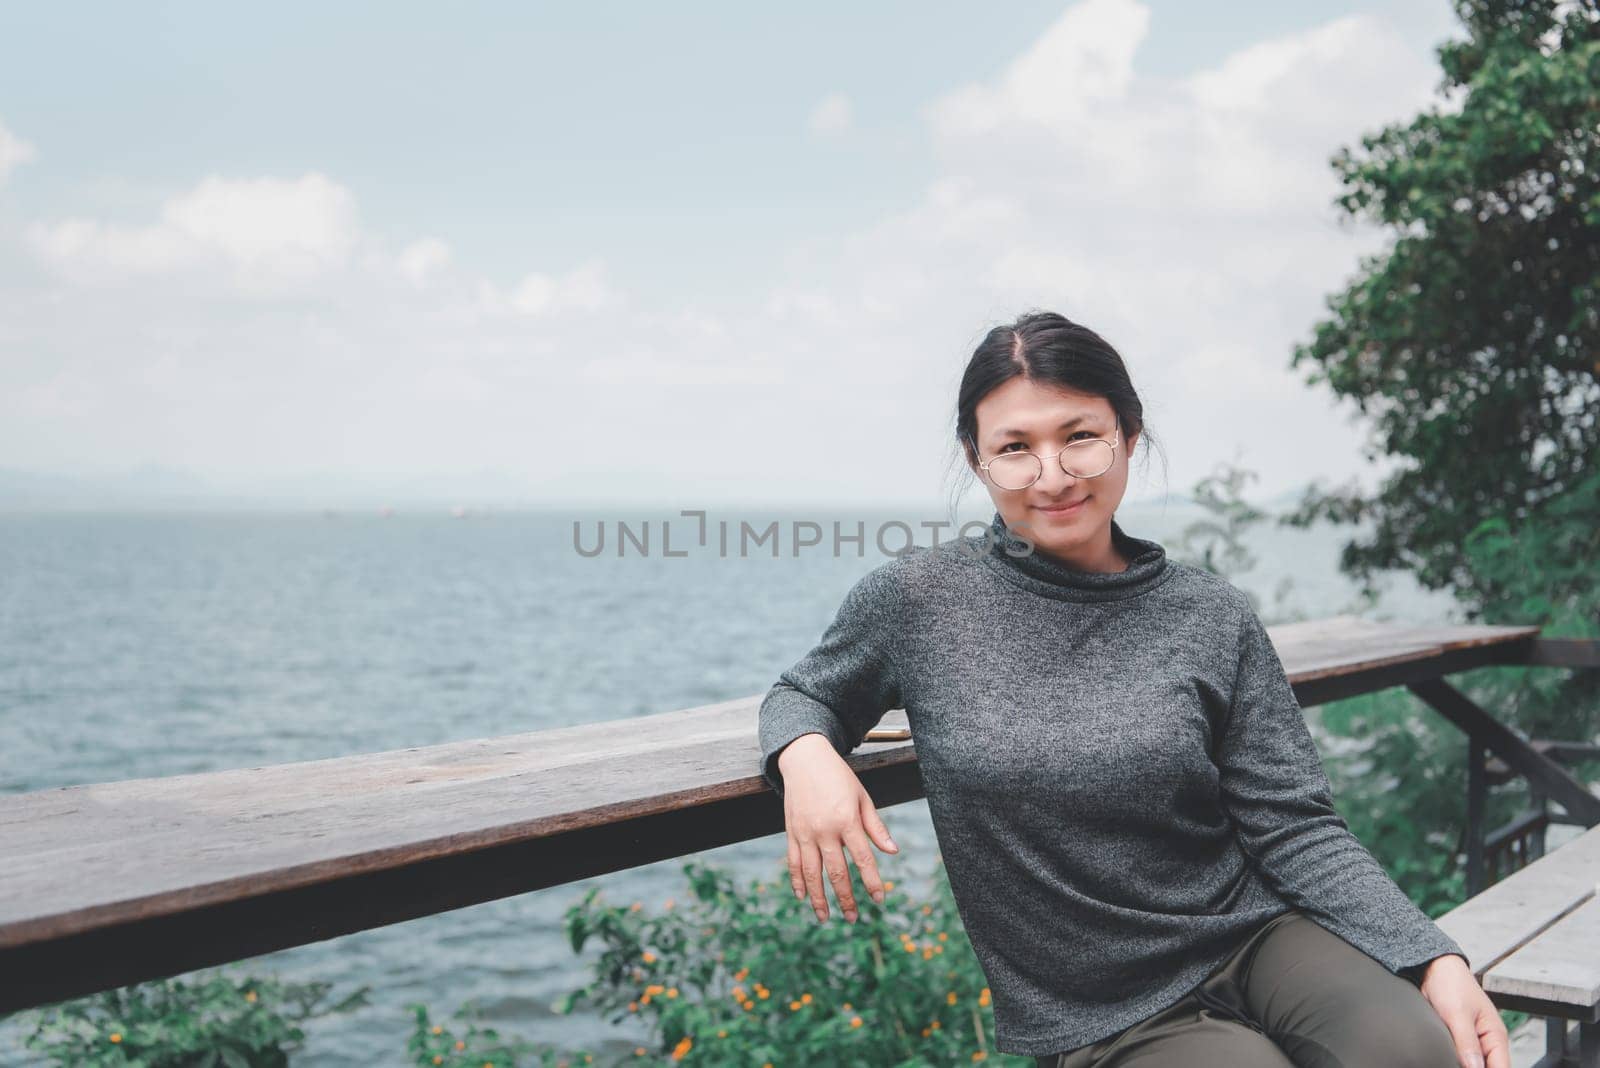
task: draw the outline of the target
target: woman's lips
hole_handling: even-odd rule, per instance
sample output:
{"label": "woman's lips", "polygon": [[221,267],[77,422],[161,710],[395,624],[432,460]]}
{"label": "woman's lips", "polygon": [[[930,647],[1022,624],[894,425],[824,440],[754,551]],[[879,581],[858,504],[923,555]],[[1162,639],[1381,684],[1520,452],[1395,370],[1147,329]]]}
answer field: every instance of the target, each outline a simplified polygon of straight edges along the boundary
{"label": "woman's lips", "polygon": [[1053,518],[1069,518],[1080,513],[1083,506],[1089,498],[1084,498],[1079,501],[1064,507],[1055,507],[1039,506],[1038,510],[1047,516]]}

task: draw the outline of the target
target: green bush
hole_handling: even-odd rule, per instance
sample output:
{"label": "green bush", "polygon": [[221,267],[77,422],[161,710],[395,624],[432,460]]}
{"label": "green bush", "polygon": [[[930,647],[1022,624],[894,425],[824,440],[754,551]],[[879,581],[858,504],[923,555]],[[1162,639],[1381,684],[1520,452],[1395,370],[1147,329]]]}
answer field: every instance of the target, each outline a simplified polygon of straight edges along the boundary
{"label": "green bush", "polygon": [[34,1031],[24,1040],[28,1049],[44,1054],[48,1064],[78,1068],[137,1065],[141,1068],[281,1068],[304,1040],[304,1021],[366,1005],[370,987],[362,987],[333,1006],[320,1008],[332,986],[325,982],[294,983],[218,972],[200,978],[157,980],[120,988],[36,1010]]}
{"label": "green bush", "polygon": [[604,905],[596,888],[566,913],[565,928],[575,952],[595,941],[602,945],[591,983],[558,1002],[558,1012],[588,1005],[616,1022],[633,1017],[645,1023],[652,1037],[634,1051],[640,1063],[687,1061],[704,1065],[863,1065],[936,1066],[984,1062],[1030,1065],[1033,1061],[994,1052],[992,1009],[985,979],[963,930],[941,864],[929,892],[919,899],[889,880],[881,907],[857,885],[858,922],[848,925],[832,907],[830,923],[819,925],[809,905],[794,899],[786,871],[774,882],[756,881],[742,894],[727,874],[693,859],[684,865],[692,894],[683,906],[670,899],[653,915],[640,903],[623,906]]}

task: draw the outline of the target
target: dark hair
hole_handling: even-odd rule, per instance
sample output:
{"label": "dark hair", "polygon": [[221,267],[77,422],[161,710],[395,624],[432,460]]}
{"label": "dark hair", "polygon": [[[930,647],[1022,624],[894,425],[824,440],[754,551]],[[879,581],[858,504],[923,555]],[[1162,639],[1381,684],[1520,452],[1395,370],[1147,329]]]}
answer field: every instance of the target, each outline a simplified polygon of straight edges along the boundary
{"label": "dark hair", "polygon": [[[1012,324],[993,327],[975,349],[966,366],[959,387],[954,431],[962,469],[971,478],[971,465],[978,462],[974,447],[977,429],[976,407],[986,395],[1017,376],[1106,398],[1115,414],[1124,439],[1137,433],[1141,442],[1152,439],[1144,424],[1143,406],[1121,357],[1111,345],[1091,329],[1054,312],[1036,311],[1024,314]],[[965,488],[963,484],[952,499],[950,513],[954,517],[956,500]]]}

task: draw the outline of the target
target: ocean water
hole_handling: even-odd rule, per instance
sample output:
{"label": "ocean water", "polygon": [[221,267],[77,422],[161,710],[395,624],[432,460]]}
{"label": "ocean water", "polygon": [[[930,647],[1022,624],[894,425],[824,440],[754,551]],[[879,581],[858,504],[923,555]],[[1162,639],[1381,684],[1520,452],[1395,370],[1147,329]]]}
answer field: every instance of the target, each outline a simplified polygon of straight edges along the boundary
{"label": "ocean water", "polygon": [[[710,513],[707,546],[697,545],[695,522],[671,512],[304,513],[3,514],[0,522],[0,793],[347,755],[636,716],[761,693],[820,636],[852,581],[884,560],[872,540],[889,518],[914,525],[943,518],[934,508],[919,515]],[[591,1016],[556,1016],[549,1004],[586,981],[591,954],[575,955],[561,937],[561,914],[594,885],[613,901],[660,902],[686,893],[679,859],[249,959],[231,970],[334,982],[334,1000],[363,983],[373,986],[371,1007],[312,1024],[298,1066],[404,1065],[412,1001],[445,1018],[470,1000],[490,1025],[528,1038],[601,1048],[600,1063],[623,1058],[645,1033]],[[1290,530],[1263,524],[1247,542],[1260,563],[1233,581],[1260,594],[1266,621],[1337,614],[1356,605],[1355,588],[1336,571],[1345,529]],[[924,802],[884,810],[902,854],[879,861],[886,877],[925,886],[936,845]],[[1436,622],[1459,618],[1449,597],[1393,576],[1374,616]],[[777,835],[700,855],[748,880],[782,874],[785,839]],[[1175,505],[1123,508],[1118,521],[1131,533],[1176,548],[1178,533],[1201,513]],[[866,524],[865,553],[834,556],[828,542],[793,555],[788,522]],[[776,518],[784,524],[777,560],[767,547],[741,557],[736,540],[741,518],[759,529]],[[616,557],[617,521],[652,530],[649,552]],[[0,1064],[28,1064],[15,1020],[0,1023]],[[588,546],[603,526],[609,539],[601,556],[584,557],[573,546],[575,519]],[[726,520],[733,538],[728,554],[719,552],[717,523]],[[672,522],[673,558],[662,554],[662,521]],[[980,509],[962,516],[984,522],[993,512]]]}

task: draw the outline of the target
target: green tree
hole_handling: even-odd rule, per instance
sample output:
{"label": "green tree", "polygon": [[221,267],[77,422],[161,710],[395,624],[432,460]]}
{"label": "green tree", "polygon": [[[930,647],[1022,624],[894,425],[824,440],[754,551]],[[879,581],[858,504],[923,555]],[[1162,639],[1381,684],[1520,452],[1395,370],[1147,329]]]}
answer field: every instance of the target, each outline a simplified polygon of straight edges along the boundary
{"label": "green tree", "polygon": [[[1292,362],[1373,420],[1368,460],[1381,453],[1401,462],[1375,493],[1313,486],[1289,521],[1371,522],[1370,540],[1347,542],[1340,566],[1369,586],[1377,569],[1411,569],[1426,588],[1453,588],[1471,617],[1494,616],[1509,598],[1525,604],[1528,591],[1506,587],[1494,571],[1472,566],[1467,536],[1485,520],[1500,519],[1513,539],[1574,488],[1600,457],[1600,11],[1593,0],[1455,0],[1467,37],[1438,47],[1447,104],[1362,139],[1360,152],[1342,148],[1332,161],[1345,189],[1337,202],[1348,215],[1392,230],[1389,248],[1365,260],[1350,286],[1326,302],[1333,316],[1315,326],[1313,341],[1296,348]],[[1551,551],[1593,551],[1569,544]]]}

